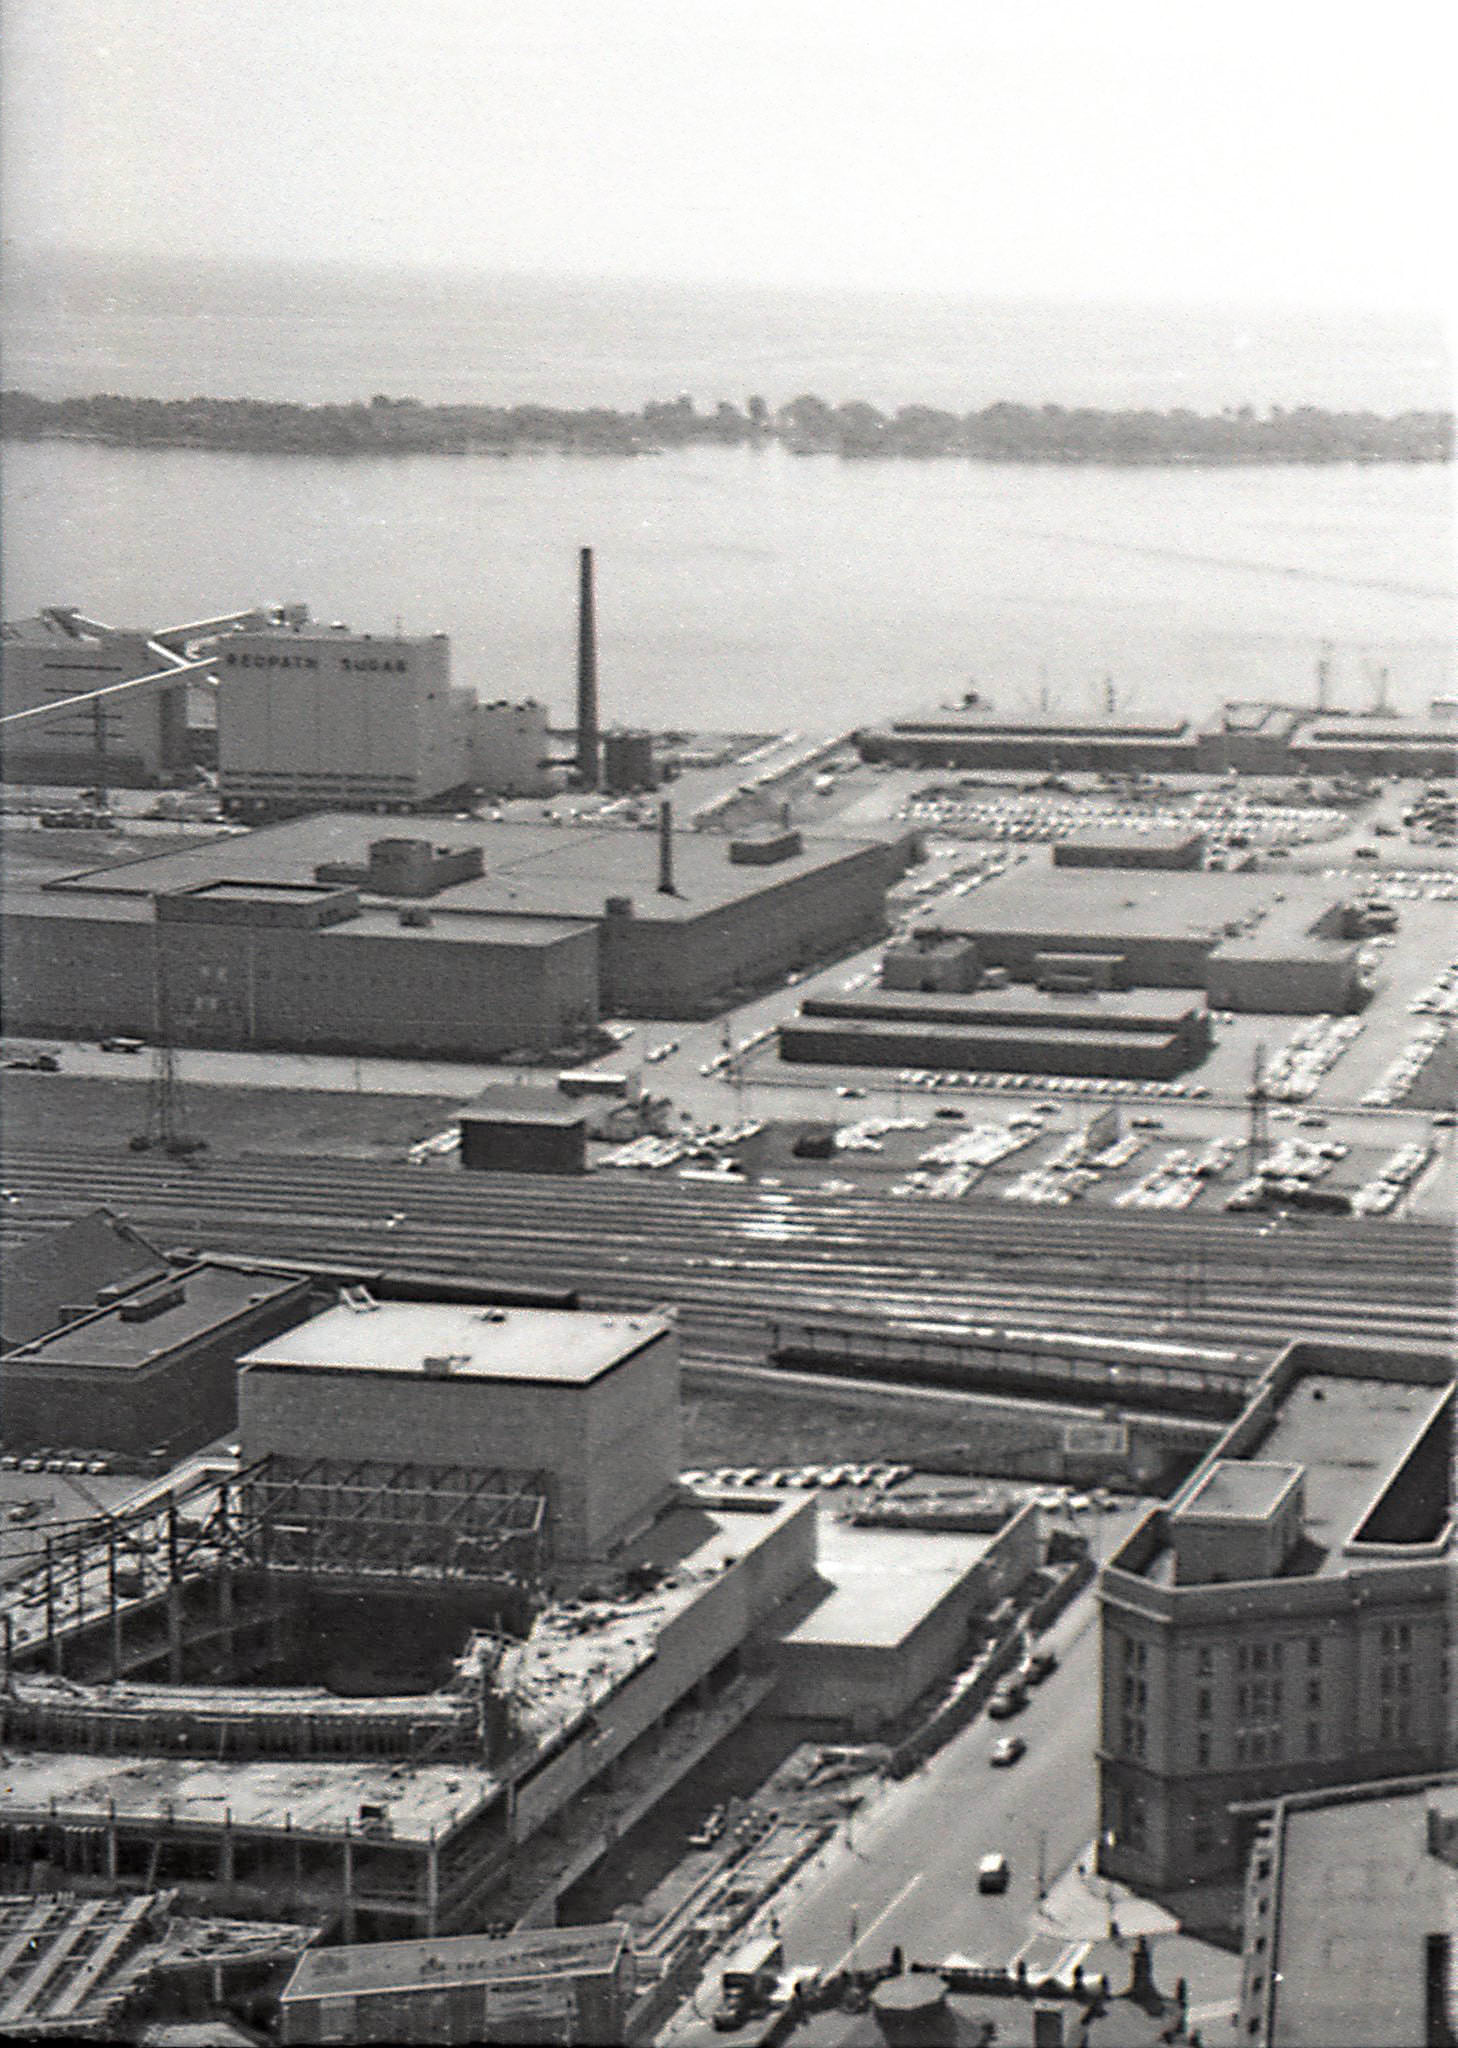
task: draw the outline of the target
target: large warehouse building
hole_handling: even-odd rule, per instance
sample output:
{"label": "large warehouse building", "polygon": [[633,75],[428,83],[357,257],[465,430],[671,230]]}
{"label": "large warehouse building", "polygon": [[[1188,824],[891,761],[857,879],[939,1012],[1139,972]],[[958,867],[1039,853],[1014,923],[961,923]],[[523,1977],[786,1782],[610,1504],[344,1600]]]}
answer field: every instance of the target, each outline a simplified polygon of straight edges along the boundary
{"label": "large warehouse building", "polygon": [[411,810],[469,786],[470,694],[452,690],[449,640],[443,633],[425,637],[357,635],[344,630],[299,626],[230,633],[216,648],[219,679],[218,748],[220,791],[226,809],[244,816],[339,805]]}
{"label": "large warehouse building", "polygon": [[541,1052],[578,1038],[602,1015],[687,1017],[707,1013],[812,961],[846,953],[884,932],[886,891],[907,857],[901,843],[685,834],[674,839],[631,830],[455,822],[449,846],[380,836],[377,818],[335,813],[301,819],[6,895],[3,972],[10,1028],[88,1036],[119,1032],[208,1046],[399,1052],[476,1059],[521,1048]]}
{"label": "large warehouse building", "polygon": [[[1361,1006],[1356,944],[1325,935],[1335,924],[1336,898],[1294,876],[1065,867],[1039,854],[937,913],[947,934],[972,940],[982,969],[1001,968],[1014,980],[1037,982],[1045,957],[1105,956],[1113,960],[1116,987],[1208,989],[1212,1006],[1232,1010],[1338,1013]],[[1265,963],[1280,961],[1276,975]]]}
{"label": "large warehouse building", "polygon": [[1052,717],[1001,720],[988,705],[907,718],[854,735],[863,760],[907,767],[1062,772],[1221,774],[1229,772],[1277,775],[1344,772],[1405,776],[1458,774],[1458,734],[1435,707],[1425,716],[1336,711],[1258,703],[1231,703],[1203,730],[1186,721],[1140,723],[1109,720],[1084,725]]}

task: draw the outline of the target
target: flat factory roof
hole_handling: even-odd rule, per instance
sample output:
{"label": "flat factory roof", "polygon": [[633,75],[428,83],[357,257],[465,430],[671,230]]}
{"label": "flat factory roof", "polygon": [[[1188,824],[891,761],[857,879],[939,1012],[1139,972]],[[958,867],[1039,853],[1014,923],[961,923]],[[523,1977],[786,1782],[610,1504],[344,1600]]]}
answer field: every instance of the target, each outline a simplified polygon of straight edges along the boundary
{"label": "flat factory roof", "polygon": [[1317,1806],[1287,1808],[1273,1949],[1268,1960],[1274,2000],[1271,2038],[1286,2048],[1366,2048],[1374,2041],[1421,2041],[1425,2036],[1427,1989],[1425,1935],[1448,1935],[1458,1924],[1458,1869],[1426,1848],[1427,1808],[1458,1809],[1458,1780],[1445,1786],[1380,1800],[1334,1796]]}
{"label": "flat factory roof", "polygon": [[855,1527],[822,1514],[817,1568],[820,1581],[829,1583],[823,1596],[782,1638],[789,1645],[844,1646],[848,1648],[891,1649],[904,1642],[985,1555],[994,1538],[988,1534]]}
{"label": "flat factory roof", "polygon": [[1242,1520],[1267,1518],[1298,1475],[1298,1466],[1268,1462],[1221,1459],[1214,1465],[1192,1495],[1179,1506],[1179,1516],[1218,1517]]}
{"label": "flat factory roof", "polygon": [[[601,918],[610,895],[631,898],[635,917],[683,922],[886,843],[872,839],[809,839],[800,853],[765,866],[730,861],[731,836],[678,829],[673,844],[675,895],[660,894],[658,833],[639,829],[497,823],[475,819],[451,822],[451,848],[481,847],[486,874],[447,886],[421,902],[443,922],[447,912],[566,918]],[[51,892],[164,893],[214,882],[313,882],[315,867],[324,863],[367,864],[369,844],[387,835],[378,816],[331,811],[68,877]],[[439,837],[439,820],[420,820],[418,833],[396,831],[395,836]]]}
{"label": "flat factory roof", "polygon": [[546,1979],[606,1973],[615,1968],[631,1932],[626,1923],[614,1922],[597,1925],[517,1931],[505,1936],[471,1935],[337,1947],[304,1956],[281,1995],[281,2001],[427,1988],[439,1991],[452,1985]]}
{"label": "flat factory roof", "polygon": [[1115,850],[1148,854],[1156,851],[1167,853],[1183,851],[1206,836],[1201,825],[1187,827],[1158,828],[1145,832],[1115,827],[1092,827],[1069,834],[1058,843],[1065,849],[1106,851]]}
{"label": "flat factory roof", "polygon": [[[8,1355],[0,1374],[17,1369],[71,1367],[125,1371],[142,1369],[153,1360],[254,1309],[305,1289],[302,1282],[231,1270],[211,1263],[164,1275],[115,1306],[96,1311]],[[181,1298],[139,1321],[128,1316],[155,1296],[165,1299],[175,1291]],[[84,1436],[84,1418],[77,1417],[78,1432]]]}
{"label": "flat factory roof", "polygon": [[533,1308],[501,1309],[449,1304],[383,1302],[366,1309],[335,1306],[244,1356],[242,1368],[377,1373],[429,1377],[426,1360],[450,1359],[449,1375],[466,1379],[586,1386],[666,1334],[671,1326],[661,1318]]}
{"label": "flat factory roof", "polygon": [[[1305,882],[1292,874],[1056,867],[1049,856],[1011,868],[970,896],[938,909],[939,923],[972,936],[995,933],[1107,942],[1123,937],[1205,940],[1216,946],[1257,932],[1265,945],[1295,943],[1341,893],[1339,885],[1318,880]],[[1240,923],[1245,930],[1227,935],[1225,926]]]}
{"label": "flat factory roof", "polygon": [[896,1021],[892,1013],[901,1008],[915,1015],[905,1020],[990,1025],[1005,1022],[1038,1026],[1074,1023],[1097,1030],[1102,1019],[1146,1022],[1167,1029],[1205,1008],[1203,992],[1193,989],[1163,989],[1048,991],[1021,982],[1001,987],[982,987],[970,992],[933,992],[872,988],[849,995],[809,998],[803,1007],[805,1016],[847,1019],[863,1016],[877,1020]]}

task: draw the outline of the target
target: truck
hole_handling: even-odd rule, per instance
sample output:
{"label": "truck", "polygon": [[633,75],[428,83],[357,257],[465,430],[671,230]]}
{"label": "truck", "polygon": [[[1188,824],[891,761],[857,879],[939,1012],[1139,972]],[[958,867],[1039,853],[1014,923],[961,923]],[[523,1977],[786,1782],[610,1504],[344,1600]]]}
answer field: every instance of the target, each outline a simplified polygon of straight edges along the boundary
{"label": "truck", "polygon": [[784,1953],[780,1939],[768,1934],[754,1937],[740,1947],[725,1964],[721,1976],[721,1996],[712,2013],[712,2022],[715,2030],[727,2032],[739,2029],[758,2012],[768,2007],[784,1969]]}

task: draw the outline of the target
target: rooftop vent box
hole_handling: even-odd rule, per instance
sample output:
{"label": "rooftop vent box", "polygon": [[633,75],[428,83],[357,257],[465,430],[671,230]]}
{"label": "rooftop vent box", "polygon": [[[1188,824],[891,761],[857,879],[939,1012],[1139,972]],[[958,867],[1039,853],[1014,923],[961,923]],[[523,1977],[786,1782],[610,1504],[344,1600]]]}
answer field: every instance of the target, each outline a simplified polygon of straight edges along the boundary
{"label": "rooftop vent box", "polygon": [[437,1354],[424,1356],[422,1363],[423,1370],[426,1376],[436,1378],[450,1377],[458,1367],[467,1363],[469,1358],[464,1354]]}
{"label": "rooftop vent box", "polygon": [[120,1320],[127,1323],[141,1323],[183,1303],[185,1299],[185,1287],[178,1282],[123,1301],[119,1309]]}

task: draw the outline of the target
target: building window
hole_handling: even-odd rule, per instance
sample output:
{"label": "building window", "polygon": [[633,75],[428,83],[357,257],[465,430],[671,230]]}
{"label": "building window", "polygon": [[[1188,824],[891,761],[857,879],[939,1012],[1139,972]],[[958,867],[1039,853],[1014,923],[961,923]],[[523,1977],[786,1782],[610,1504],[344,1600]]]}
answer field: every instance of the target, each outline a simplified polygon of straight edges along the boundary
{"label": "building window", "polygon": [[1197,1766],[1202,1767],[1208,1767],[1211,1760],[1211,1737],[1207,1731],[1201,1730],[1197,1737]]}
{"label": "building window", "polygon": [[1197,1697],[1197,1713],[1199,1718],[1206,1719],[1212,1715],[1212,1693],[1210,1688],[1203,1687],[1198,1690]]}
{"label": "building window", "polygon": [[1390,1651],[1393,1644],[1393,1632],[1390,1624],[1382,1624],[1380,1632],[1381,1647],[1385,1651]]}
{"label": "building window", "polygon": [[1279,1669],[1282,1662],[1283,1646],[1279,1641],[1270,1645],[1270,1660],[1273,1668]]}
{"label": "building window", "polygon": [[1260,1764],[1266,1760],[1267,1748],[1265,1732],[1261,1730],[1253,1731],[1249,1739],[1250,1758],[1253,1763]]}
{"label": "building window", "polygon": [[1317,1756],[1320,1752],[1320,1726],[1316,1721],[1308,1721],[1305,1729],[1306,1749],[1308,1756]]}
{"label": "building window", "polygon": [[1237,1670],[1244,1673],[1249,1667],[1249,1647],[1244,1644],[1238,1645],[1236,1661]]}
{"label": "building window", "polygon": [[1319,1638],[1309,1638],[1307,1642],[1307,1662],[1310,1667],[1318,1667],[1322,1661],[1322,1646]]}
{"label": "building window", "polygon": [[1214,1667],[1213,1652],[1209,1645],[1199,1646],[1197,1653],[1197,1675],[1204,1677],[1212,1676]]}
{"label": "building window", "polygon": [[1391,1665],[1383,1665],[1379,1674],[1379,1689],[1381,1694],[1386,1695],[1390,1694],[1393,1688],[1393,1674]]}
{"label": "building window", "polygon": [[1402,1622],[1397,1625],[1396,1635],[1398,1648],[1405,1651],[1411,1648],[1411,1630],[1409,1622]]}
{"label": "building window", "polygon": [[1404,1662],[1396,1665],[1396,1683],[1398,1691],[1406,1692],[1411,1690],[1411,1667],[1409,1663]]}
{"label": "building window", "polygon": [[1309,1709],[1319,1709],[1321,1702],[1321,1685],[1319,1679],[1309,1679],[1306,1688],[1306,1704]]}
{"label": "building window", "polygon": [[1237,1714],[1243,1718],[1248,1713],[1249,1699],[1249,1688],[1243,1684],[1236,1687],[1236,1706]]}
{"label": "building window", "polygon": [[1213,1847],[1213,1829],[1208,1817],[1196,1818],[1193,1829],[1192,1842],[1194,1853],[1198,1856],[1208,1855]]}
{"label": "building window", "polygon": [[1252,1646],[1251,1665],[1252,1670],[1264,1671],[1267,1665],[1267,1646],[1263,1643],[1258,1643]]}

